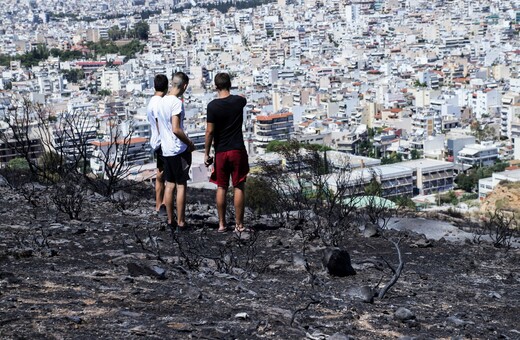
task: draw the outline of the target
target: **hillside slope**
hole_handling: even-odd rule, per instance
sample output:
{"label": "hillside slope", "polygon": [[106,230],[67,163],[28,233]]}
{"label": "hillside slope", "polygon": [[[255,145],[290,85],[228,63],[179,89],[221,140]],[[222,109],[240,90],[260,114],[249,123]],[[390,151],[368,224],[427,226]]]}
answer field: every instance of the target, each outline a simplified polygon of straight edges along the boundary
{"label": "hillside slope", "polygon": [[513,212],[520,215],[520,182],[506,182],[498,185],[484,200],[481,205],[481,212],[489,212],[493,211],[497,208],[502,209]]}

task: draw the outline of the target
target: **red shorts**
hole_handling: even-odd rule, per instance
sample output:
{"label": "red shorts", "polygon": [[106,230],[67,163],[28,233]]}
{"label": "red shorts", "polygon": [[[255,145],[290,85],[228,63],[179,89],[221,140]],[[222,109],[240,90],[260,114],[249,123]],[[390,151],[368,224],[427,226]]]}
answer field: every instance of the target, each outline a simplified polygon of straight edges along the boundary
{"label": "red shorts", "polygon": [[245,149],[240,150],[233,150],[220,152],[215,155],[215,160],[212,173],[209,181],[218,185],[216,186],[227,188],[229,187],[229,179],[231,175],[232,183],[234,187],[238,186],[241,182],[245,182],[249,170],[248,155]]}

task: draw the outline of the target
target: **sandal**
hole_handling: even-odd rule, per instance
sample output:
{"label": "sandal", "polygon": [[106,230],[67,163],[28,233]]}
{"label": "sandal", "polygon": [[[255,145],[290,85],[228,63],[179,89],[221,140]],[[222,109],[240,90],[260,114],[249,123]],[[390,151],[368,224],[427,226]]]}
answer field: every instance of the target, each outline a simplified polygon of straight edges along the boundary
{"label": "sandal", "polygon": [[235,227],[234,231],[236,232],[234,233],[253,233],[256,231],[253,229],[248,227],[240,228],[240,229]]}
{"label": "sandal", "polygon": [[221,228],[219,227],[217,231],[217,233],[225,233],[229,230],[228,229],[227,227]]}

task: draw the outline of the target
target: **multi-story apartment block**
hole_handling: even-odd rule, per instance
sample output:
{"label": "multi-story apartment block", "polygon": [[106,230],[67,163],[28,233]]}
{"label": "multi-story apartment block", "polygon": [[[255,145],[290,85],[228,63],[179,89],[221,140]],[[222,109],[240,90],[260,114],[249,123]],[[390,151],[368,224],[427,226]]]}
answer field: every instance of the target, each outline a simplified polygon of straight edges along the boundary
{"label": "multi-story apartment block", "polygon": [[80,119],[75,118],[70,114],[64,112],[64,116],[60,117],[62,124],[57,124],[53,129],[53,146],[57,152],[61,153],[66,161],[76,161],[83,157],[86,157],[85,161],[89,160],[94,150],[94,146],[92,143],[97,139],[97,125],[95,121],[92,117],[78,118]]}
{"label": "multi-story apartment block", "polygon": [[19,151],[22,150],[26,150],[28,155],[31,160],[36,160],[42,155],[43,151],[43,146],[40,138],[34,137],[25,142],[18,141],[11,139],[7,143],[4,141],[0,141],[0,167],[5,167],[9,161],[15,158],[24,157]]}
{"label": "multi-story apartment block", "polygon": [[367,130],[366,125],[358,125],[354,126],[347,131],[342,131],[333,133],[332,138],[332,144],[338,151],[348,153],[357,154],[359,151],[359,146],[362,141],[366,140],[367,136]]}
{"label": "multi-story apartment block", "polygon": [[102,71],[101,78],[101,88],[103,89],[107,89],[113,92],[117,92],[117,91],[121,90],[121,88],[120,75],[118,70],[113,70],[105,69]]}
{"label": "multi-story apartment block", "polygon": [[512,139],[516,139],[520,138],[520,102],[519,104],[515,104],[508,109],[511,113],[511,137]]}
{"label": "multi-story apartment block", "polygon": [[482,142],[482,144],[474,144],[466,145],[463,149],[459,151],[457,157],[458,163],[474,166],[489,166],[495,163],[499,156],[498,152],[498,148],[491,142]]}
{"label": "multi-story apartment block", "polygon": [[513,112],[515,111],[516,104],[520,104],[520,93],[514,92],[508,92],[502,96],[502,105],[500,113],[500,123],[501,121],[500,135],[505,137],[512,138],[512,124],[514,116]]}
{"label": "multi-story apartment block", "polygon": [[488,116],[492,113],[494,109],[500,108],[501,104],[501,98],[500,93],[496,89],[486,88],[487,89],[480,90],[473,93],[472,97],[471,106],[476,118],[480,119],[484,116]]}
{"label": "multi-story apartment block", "polygon": [[466,145],[475,144],[476,139],[474,136],[464,135],[457,135],[453,134],[446,137],[446,148],[447,152],[446,156],[448,161],[453,161],[457,164],[459,162],[458,158],[458,154]]}
{"label": "multi-story apartment block", "polygon": [[398,163],[395,164],[397,165],[409,168],[413,170],[414,190],[414,195],[418,194],[423,195],[435,194],[453,189],[454,169],[454,163],[437,160],[427,159],[419,159]]}
{"label": "multi-story apartment block", "polygon": [[267,115],[260,115],[255,117],[254,130],[254,145],[258,148],[265,148],[269,142],[276,140],[287,140],[291,139],[294,133],[294,120],[292,112],[282,112],[277,114]]}
{"label": "multi-story apartment block", "polygon": [[436,123],[434,115],[429,113],[428,111],[424,111],[424,112],[413,114],[412,128],[413,132],[417,135],[429,136],[433,135],[436,128]]}
{"label": "multi-story apartment block", "polygon": [[359,195],[364,196],[366,187],[370,182],[375,180],[379,183],[381,191],[381,196],[385,198],[406,197],[412,197],[414,188],[413,171],[411,168],[395,164],[390,165],[381,165],[369,167],[354,168],[348,176],[333,174],[327,178],[327,183],[332,190],[337,190],[337,186],[347,187],[346,193],[348,196]]}
{"label": "multi-story apartment block", "polygon": [[54,70],[49,72],[46,71],[41,73],[37,76],[38,82],[39,93],[49,95],[54,94],[61,95],[64,87],[63,84],[63,79],[61,74],[59,74],[57,70]]}
{"label": "multi-story apartment block", "polygon": [[150,147],[146,138],[137,137],[112,141],[101,141],[97,140],[90,143],[94,146],[94,150],[90,159],[90,164],[92,171],[96,174],[105,174],[105,167],[110,166],[114,167],[122,164],[122,169],[127,169],[133,166],[145,164],[150,158]]}

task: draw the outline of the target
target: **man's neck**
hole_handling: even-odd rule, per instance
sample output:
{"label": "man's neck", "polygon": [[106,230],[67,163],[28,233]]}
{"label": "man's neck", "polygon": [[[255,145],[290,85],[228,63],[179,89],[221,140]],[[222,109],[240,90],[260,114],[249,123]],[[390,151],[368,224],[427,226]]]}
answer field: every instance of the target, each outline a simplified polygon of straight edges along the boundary
{"label": "man's neck", "polygon": [[228,90],[217,90],[218,94],[218,98],[221,99],[222,99],[226,98],[230,96],[230,91]]}
{"label": "man's neck", "polygon": [[175,97],[181,98],[183,94],[184,93],[180,93],[179,89],[173,88],[166,94],[168,95],[177,96]]}
{"label": "man's neck", "polygon": [[154,96],[158,96],[163,97],[165,94],[165,92],[159,91],[155,91]]}

